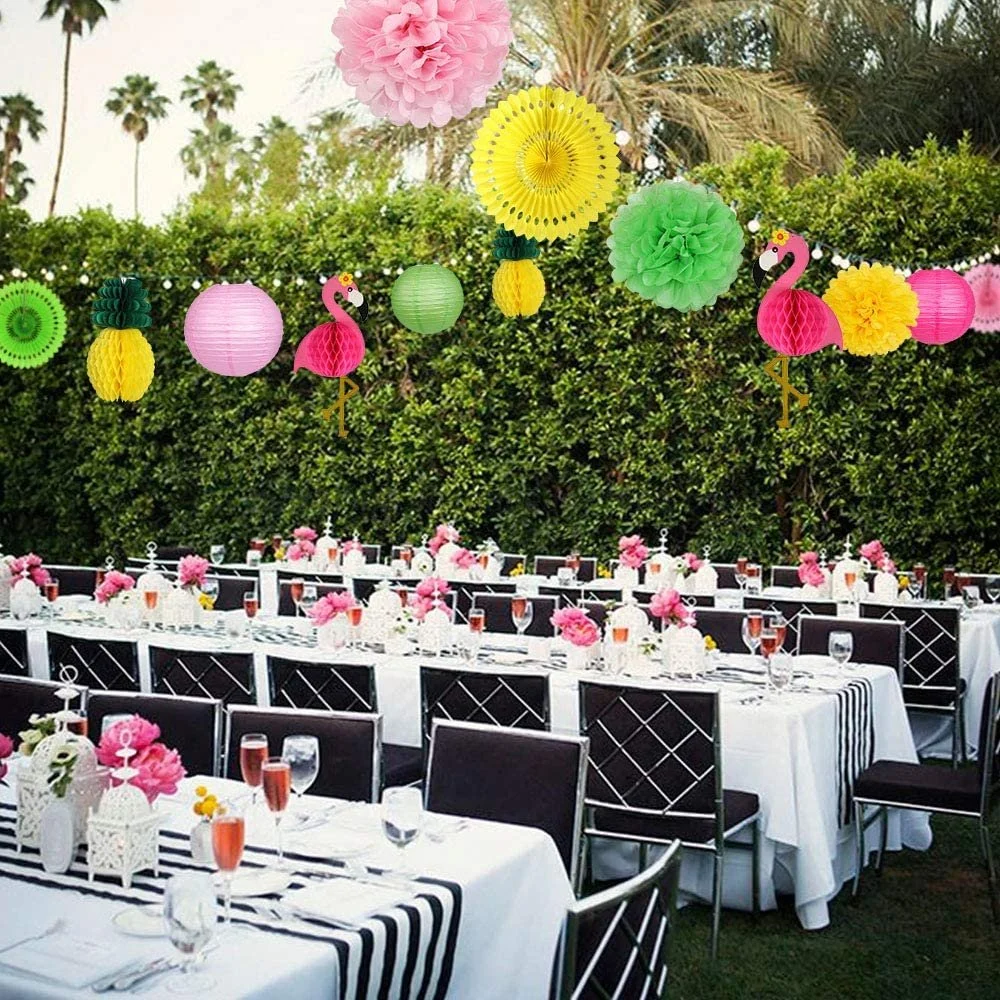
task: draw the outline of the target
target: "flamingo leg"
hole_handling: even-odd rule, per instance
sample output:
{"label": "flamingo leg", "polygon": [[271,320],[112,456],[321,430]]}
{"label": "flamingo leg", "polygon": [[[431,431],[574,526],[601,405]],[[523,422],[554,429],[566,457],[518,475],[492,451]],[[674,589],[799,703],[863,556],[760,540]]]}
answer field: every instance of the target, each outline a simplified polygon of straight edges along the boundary
{"label": "flamingo leg", "polygon": [[790,358],[786,355],[778,355],[764,365],[764,371],[782,388],[782,417],[776,422],[779,428],[786,429],[790,427],[790,398],[794,396],[798,404],[798,409],[804,409],[810,401],[810,395],[799,390],[792,386],[789,380],[789,372]]}

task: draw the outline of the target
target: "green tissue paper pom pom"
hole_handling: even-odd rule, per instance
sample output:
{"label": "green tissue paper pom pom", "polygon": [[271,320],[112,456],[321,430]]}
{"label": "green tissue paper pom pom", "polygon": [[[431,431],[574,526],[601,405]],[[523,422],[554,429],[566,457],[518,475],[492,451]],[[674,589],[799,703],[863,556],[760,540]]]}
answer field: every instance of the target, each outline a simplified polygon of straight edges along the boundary
{"label": "green tissue paper pom pom", "polygon": [[495,239],[493,253],[494,257],[500,260],[516,260],[536,259],[540,254],[540,248],[537,239],[517,235],[506,228],[500,225]]}
{"label": "green tissue paper pom pom", "polygon": [[92,310],[92,321],[97,328],[132,329],[145,329],[152,325],[151,311],[147,293],[139,279],[133,276],[105,280],[96,295]]}
{"label": "green tissue paper pom pom", "polygon": [[625,283],[630,290],[666,308],[688,311],[711,305],[732,285],[742,262],[743,233],[737,217],[718,195],[701,185],[671,181],[640,188],[619,209],[612,223],[608,243],[614,281]]}

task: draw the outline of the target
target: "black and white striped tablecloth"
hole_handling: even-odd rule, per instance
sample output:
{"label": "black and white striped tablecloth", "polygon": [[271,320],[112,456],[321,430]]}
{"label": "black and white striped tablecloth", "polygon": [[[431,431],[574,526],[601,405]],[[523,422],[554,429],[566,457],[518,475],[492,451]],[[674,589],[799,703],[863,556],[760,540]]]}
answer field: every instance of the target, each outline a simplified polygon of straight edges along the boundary
{"label": "black and white striped tablecloth", "polygon": [[859,677],[851,680],[842,688],[837,691],[837,737],[838,743],[837,766],[838,818],[841,827],[850,824],[852,817],[852,801],[854,782],[858,774],[872,763],[874,748],[874,728],[873,689],[870,679]]}
{"label": "black and white striped tablecloth", "polygon": [[[414,885],[414,897],[366,920],[355,930],[345,930],[305,918],[275,923],[254,911],[252,903],[266,902],[267,897],[251,901],[233,899],[232,922],[255,926],[264,931],[327,942],[337,951],[341,1000],[440,1000],[447,994],[461,914],[462,896],[460,885],[437,879],[421,878]],[[18,855],[15,838],[15,806],[0,802],[0,878],[10,878],[51,888],[65,888],[100,898],[140,904],[160,901],[170,876],[181,870],[206,870],[191,860],[187,835],[166,831],[161,832],[159,876],[146,872],[134,876],[131,888],[125,890],[119,881],[101,875],[89,883],[83,849],[68,872],[60,876],[44,872],[37,850],[25,849]],[[296,870],[290,888],[305,886],[310,872],[335,873],[344,869],[342,865],[285,852],[286,865]],[[241,866],[262,868],[273,863],[273,851],[248,846]]]}

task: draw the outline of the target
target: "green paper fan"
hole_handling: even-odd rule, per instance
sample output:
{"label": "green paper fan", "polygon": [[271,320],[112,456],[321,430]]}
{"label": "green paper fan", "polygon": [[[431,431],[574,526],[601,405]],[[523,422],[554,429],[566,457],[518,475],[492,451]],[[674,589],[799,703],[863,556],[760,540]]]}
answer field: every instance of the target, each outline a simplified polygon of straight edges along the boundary
{"label": "green paper fan", "polygon": [[137,277],[131,275],[105,280],[98,291],[93,304],[91,317],[93,324],[99,328],[132,329],[145,329],[152,325],[150,303],[145,289]]}
{"label": "green paper fan", "polygon": [[37,282],[28,280],[0,287],[0,361],[16,368],[38,367],[50,360],[62,344],[66,330],[66,313],[57,296],[48,288]]}

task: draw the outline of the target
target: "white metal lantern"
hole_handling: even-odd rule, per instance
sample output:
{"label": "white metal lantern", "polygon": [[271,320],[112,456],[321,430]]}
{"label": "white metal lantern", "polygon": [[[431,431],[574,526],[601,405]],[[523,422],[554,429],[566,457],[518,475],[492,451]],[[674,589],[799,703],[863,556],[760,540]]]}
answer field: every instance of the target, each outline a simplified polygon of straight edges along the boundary
{"label": "white metal lantern", "polygon": [[137,593],[144,595],[148,591],[156,591],[159,595],[156,607],[152,609],[146,609],[144,613],[150,622],[160,622],[164,620],[164,611],[163,604],[165,596],[172,588],[172,583],[156,569],[155,561],[157,549],[155,542],[148,542],[146,549],[148,562],[144,572],[138,578],[135,589]]}
{"label": "white metal lantern", "polygon": [[718,588],[718,573],[710,562],[710,549],[706,546],[704,550],[704,558],[700,567],[693,575],[693,593],[697,595],[715,596]]}
{"label": "white metal lantern", "polygon": [[337,558],[331,560],[330,555],[331,551],[337,551],[339,557],[339,540],[332,536],[332,518],[328,515],[325,521],[323,535],[318,538],[315,543],[316,550],[312,561],[314,567],[318,572],[331,571],[335,570],[337,565]]}
{"label": "white metal lantern", "polygon": [[425,534],[422,538],[421,545],[415,551],[411,561],[410,570],[411,574],[424,578],[432,574],[434,570],[434,558],[427,547],[428,542],[428,538]]}
{"label": "white metal lantern", "polygon": [[421,651],[438,655],[451,645],[451,622],[447,613],[438,607],[432,607],[425,615],[419,627],[418,634],[418,641]]}
{"label": "white metal lantern", "polygon": [[14,582],[10,592],[9,609],[12,616],[17,619],[23,619],[39,613],[42,607],[42,598],[39,589],[27,575],[25,570],[25,575]]}
{"label": "white metal lantern", "polygon": [[362,627],[366,641],[384,644],[403,613],[398,592],[390,588],[388,580],[382,580],[376,587],[370,596]]}
{"label": "white metal lantern", "polygon": [[12,583],[12,575],[10,567],[11,556],[4,556],[0,552],[0,611],[8,611],[10,607],[10,598]]}
{"label": "white metal lantern", "polygon": [[350,550],[342,553],[341,557],[343,574],[346,576],[356,576],[365,573],[366,561],[364,552],[359,543],[359,538],[356,531],[352,539],[354,544]]}

